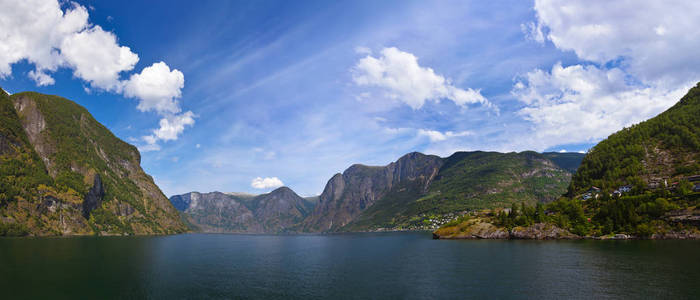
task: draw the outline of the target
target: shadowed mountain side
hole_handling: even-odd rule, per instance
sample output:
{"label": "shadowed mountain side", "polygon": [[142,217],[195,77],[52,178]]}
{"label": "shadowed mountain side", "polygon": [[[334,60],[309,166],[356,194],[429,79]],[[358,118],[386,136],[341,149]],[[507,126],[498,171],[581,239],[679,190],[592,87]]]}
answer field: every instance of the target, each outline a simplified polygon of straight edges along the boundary
{"label": "shadowed mountain side", "polygon": [[206,232],[251,233],[280,233],[289,232],[293,226],[299,223],[313,211],[313,203],[299,196],[287,187],[281,187],[267,194],[255,195],[249,195],[234,193],[223,193],[219,192],[205,193],[193,192],[181,195],[172,196],[170,200],[177,209],[183,212],[188,222],[195,227],[195,230]]}

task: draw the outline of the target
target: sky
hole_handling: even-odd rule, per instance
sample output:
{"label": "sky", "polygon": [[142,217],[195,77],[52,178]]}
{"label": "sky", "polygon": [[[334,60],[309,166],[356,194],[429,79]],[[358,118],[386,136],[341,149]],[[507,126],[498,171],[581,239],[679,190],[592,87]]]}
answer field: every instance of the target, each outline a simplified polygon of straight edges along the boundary
{"label": "sky", "polygon": [[83,106],[118,137],[140,148],[143,167],[168,196],[194,191],[213,191],[263,193],[285,184],[303,196],[320,195],[328,179],[353,164],[385,165],[414,150],[445,157],[457,151],[557,151],[584,152],[612,133],[654,116],[675,104],[700,77],[700,1],[562,1],[558,0],[516,1],[112,1],[0,0],[0,86],[10,93],[32,91],[63,96]]}

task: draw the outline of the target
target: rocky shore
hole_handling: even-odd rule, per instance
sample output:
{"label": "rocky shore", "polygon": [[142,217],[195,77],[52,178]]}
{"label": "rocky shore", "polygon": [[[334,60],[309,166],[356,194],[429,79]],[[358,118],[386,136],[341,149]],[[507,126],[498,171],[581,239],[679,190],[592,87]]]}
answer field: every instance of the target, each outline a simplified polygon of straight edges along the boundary
{"label": "rocky shore", "polygon": [[694,231],[670,231],[662,233],[656,233],[648,237],[641,237],[625,234],[614,234],[602,236],[580,236],[572,233],[553,224],[547,223],[537,223],[530,226],[521,226],[515,227],[509,230],[503,227],[497,226],[483,219],[476,218],[454,226],[441,228],[433,232],[433,239],[513,239],[536,240],[554,240],[559,239],[564,240],[585,239],[608,240],[647,239],[700,239],[700,232]]}

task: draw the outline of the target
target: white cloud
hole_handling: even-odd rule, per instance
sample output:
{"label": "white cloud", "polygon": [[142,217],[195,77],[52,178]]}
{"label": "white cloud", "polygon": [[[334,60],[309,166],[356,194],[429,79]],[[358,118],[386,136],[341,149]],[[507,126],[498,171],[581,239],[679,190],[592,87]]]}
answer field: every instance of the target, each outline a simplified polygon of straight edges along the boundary
{"label": "white cloud", "polygon": [[456,137],[460,137],[473,135],[473,132],[469,131],[456,132],[450,131],[443,132],[432,130],[418,129],[417,133],[420,136],[424,136],[428,137],[431,142],[437,142],[444,141],[450,138]]}
{"label": "white cloud", "polygon": [[538,150],[557,145],[585,142],[595,142],[606,137],[616,131],[654,116],[675,103],[687,90],[687,86],[672,90],[641,86],[628,83],[626,74],[618,68],[602,69],[592,65],[587,66],[575,65],[566,67],[556,64],[551,71],[535,70],[526,74],[515,86],[512,92],[519,100],[527,105],[517,113],[532,122],[535,138],[533,142]]}
{"label": "white cloud", "polygon": [[184,130],[186,126],[191,126],[195,123],[194,119],[195,115],[190,111],[188,111],[178,115],[169,115],[161,119],[159,123],[160,127],[153,130],[153,134],[142,137],[149,144],[154,144],[159,141],[177,140],[179,136]]}
{"label": "white cloud", "polygon": [[677,102],[700,77],[700,32],[696,30],[700,25],[700,2],[673,3],[648,1],[581,1],[537,0],[535,4],[538,22],[521,26],[528,37],[539,42],[550,40],[556,48],[566,51],[572,51],[584,62],[568,66],[557,64],[549,70],[536,69],[518,78],[512,90],[513,95],[525,105],[518,113],[532,123],[534,148],[542,149],[569,143],[596,142],[616,131],[654,116]]}
{"label": "white cloud", "polygon": [[181,90],[184,86],[184,77],[183,73],[176,69],[172,70],[163,62],[159,62],[143,69],[141,73],[132,75],[129,80],[125,82],[124,89],[124,94],[128,97],[132,97],[140,99],[137,109],[141,111],[155,111],[161,113],[177,113],[181,110],[176,99],[181,97]]}
{"label": "white cloud", "polygon": [[44,70],[55,71],[63,62],[59,47],[65,38],[82,30],[87,26],[88,13],[84,7],[78,5],[74,5],[64,13],[57,1],[28,0],[24,1],[0,1],[0,76],[4,77],[12,74],[11,65],[25,59],[36,66],[33,77],[41,79],[45,85],[49,82]]}
{"label": "white cloud", "polygon": [[28,76],[35,81],[38,86],[54,85],[55,81],[51,76],[47,74],[44,71],[32,70],[28,72]]}
{"label": "white cloud", "polygon": [[628,71],[644,81],[664,81],[674,84],[683,84],[691,77],[696,80],[700,71],[700,37],[700,1],[640,1],[630,0],[616,1],[598,0],[594,1],[586,0],[573,1],[565,0],[536,0],[535,7],[538,22],[536,26],[548,28],[547,39],[560,49],[573,51],[582,59],[602,64],[622,58]]}
{"label": "white cloud", "polygon": [[200,144],[196,144],[195,146],[198,150],[201,146]]}
{"label": "white cloud", "polygon": [[120,91],[122,83],[119,78],[121,72],[132,70],[139,59],[138,55],[132,52],[129,47],[118,45],[116,37],[113,33],[104,31],[100,26],[95,26],[86,30],[69,35],[63,40],[60,47],[62,56],[65,60],[67,64],[73,68],[75,76],[89,82],[91,86],[111,91]]}
{"label": "white cloud", "polygon": [[442,76],[437,74],[430,68],[419,66],[417,57],[410,53],[401,51],[396,48],[384,48],[381,52],[382,56],[377,58],[369,55],[361,59],[352,70],[355,83],[361,86],[369,86],[378,87],[385,90],[390,98],[401,101],[415,109],[420,109],[426,101],[438,101],[442,99],[448,99],[461,106],[478,103],[485,106],[496,108],[486,98],[481,95],[479,90],[457,88],[448,80]]}
{"label": "white cloud", "polygon": [[253,179],[251,183],[251,187],[258,189],[264,189],[280,187],[284,185],[282,181],[279,178],[275,177],[267,177],[263,178],[261,177],[257,177]]}
{"label": "white cloud", "polygon": [[0,79],[12,74],[12,65],[24,60],[34,65],[35,69],[26,74],[40,86],[51,85],[56,82],[50,74],[61,68],[72,69],[74,76],[88,83],[84,88],[87,94],[92,88],[120,93],[139,100],[137,108],[141,111],[155,111],[160,117],[160,128],[156,129],[153,134],[144,138],[148,145],[142,148],[151,151],[160,149],[155,143],[159,140],[175,140],[185,127],[194,124],[192,112],[180,113],[181,109],[177,99],[181,97],[181,91],[184,86],[184,75],[178,69],[172,69],[163,62],[155,63],[126,80],[121,79],[122,73],[131,71],[140,59],[129,47],[120,45],[114,33],[105,31],[100,26],[88,23],[89,16],[88,9],[71,1],[64,13],[58,0],[24,0],[22,1],[0,1]]}
{"label": "white cloud", "polygon": [[58,1],[50,0],[29,0],[25,1],[4,1],[0,5],[0,76],[8,76],[11,72],[11,65],[25,59],[36,67],[27,74],[40,86],[54,84],[54,80],[49,73],[55,71],[60,67],[72,68],[75,76],[89,82],[92,86],[108,90],[118,91],[120,88],[119,73],[131,70],[140,58],[127,47],[119,46],[114,33],[106,32],[99,26],[88,24],[88,11],[84,7],[74,3],[64,13]]}

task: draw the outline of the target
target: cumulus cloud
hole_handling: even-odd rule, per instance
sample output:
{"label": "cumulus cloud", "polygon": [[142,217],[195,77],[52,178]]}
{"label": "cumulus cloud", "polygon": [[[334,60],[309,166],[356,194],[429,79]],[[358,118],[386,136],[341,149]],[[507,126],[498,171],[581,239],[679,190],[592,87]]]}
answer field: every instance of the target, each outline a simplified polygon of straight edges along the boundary
{"label": "cumulus cloud", "polygon": [[465,106],[469,104],[478,104],[495,108],[486,98],[482,96],[479,90],[457,88],[446,78],[436,73],[430,68],[419,66],[417,57],[410,53],[392,47],[382,49],[380,58],[368,55],[360,60],[352,70],[355,83],[361,86],[369,86],[381,88],[386,91],[389,97],[403,102],[414,109],[420,109],[426,101],[438,101],[442,99],[448,99],[461,106]]}
{"label": "cumulus cloud", "polygon": [[141,73],[133,74],[124,86],[124,93],[127,97],[131,97],[139,99],[139,103],[137,107],[140,111],[155,111],[161,113],[177,113],[181,110],[176,99],[181,97],[181,90],[184,86],[184,74],[178,70],[171,70],[168,65],[163,62],[159,62],[143,69]]}
{"label": "cumulus cloud", "polygon": [[43,86],[52,85],[56,82],[55,81],[51,76],[47,74],[43,71],[36,70],[32,70],[28,72],[28,76],[33,80],[35,81],[38,86]]}
{"label": "cumulus cloud", "polygon": [[68,3],[65,12],[57,0],[25,0],[21,1],[0,1],[0,79],[12,74],[12,65],[24,60],[34,65],[35,69],[26,74],[40,86],[53,85],[55,81],[51,74],[61,68],[70,68],[74,76],[87,82],[90,88],[85,87],[86,93],[92,88],[124,94],[127,97],[135,98],[139,101],[137,110],[156,112],[160,118],[160,127],[144,139],[148,144],[141,149],[158,150],[159,146],[155,144],[158,140],[175,140],[185,127],[194,124],[194,115],[190,112],[179,114],[181,109],[177,99],[181,97],[181,91],[184,86],[184,75],[178,69],[172,69],[163,62],[155,63],[132,76],[127,80],[121,79],[123,73],[132,71],[139,60],[139,56],[128,47],[119,44],[116,35],[88,22],[89,14],[87,8],[72,2]]}
{"label": "cumulus cloud", "polygon": [[74,69],[74,75],[90,83],[91,86],[111,91],[119,91],[121,88],[120,73],[126,71],[131,71],[139,60],[138,55],[132,52],[129,47],[118,45],[116,36],[113,33],[104,31],[99,25],[67,36],[63,40],[60,47],[61,55],[67,64]]}
{"label": "cumulus cloud", "polygon": [[267,177],[263,178],[261,177],[255,177],[251,182],[251,187],[258,189],[264,189],[275,188],[280,187],[284,185],[282,181],[279,178],[275,177]]}
{"label": "cumulus cloud", "polygon": [[666,2],[613,1],[576,1],[538,0],[534,3],[538,22],[522,26],[527,36],[537,42],[551,41],[554,46],[564,51],[572,51],[584,62],[567,66],[556,64],[550,70],[536,69],[517,78],[511,93],[526,106],[517,113],[533,124],[535,147],[540,149],[570,143],[595,142],[622,128],[652,117],[674,104],[700,77],[700,33],[696,29],[700,24],[700,3],[688,2],[671,4]]}
{"label": "cumulus cloud", "polygon": [[625,73],[618,68],[602,69],[592,65],[587,66],[577,65],[565,67],[557,63],[550,71],[535,70],[525,75],[514,87],[513,94],[527,106],[518,112],[524,118],[532,122],[536,138],[535,143],[539,143],[543,148],[561,144],[585,142],[595,142],[618,130],[652,117],[675,103],[687,90],[687,86],[671,90],[640,86],[627,82]]}
{"label": "cumulus cloud", "polygon": [[186,127],[194,125],[195,121],[195,115],[190,110],[181,114],[172,114],[160,119],[159,123],[160,127],[153,130],[151,135],[144,136],[143,139],[147,144],[148,147],[141,147],[142,151],[155,151],[160,150],[160,147],[154,147],[158,141],[164,141],[177,140],[180,134],[184,131]]}
{"label": "cumulus cloud", "polygon": [[0,76],[8,76],[11,72],[11,65],[25,59],[36,67],[27,74],[40,86],[54,84],[54,80],[49,73],[55,71],[60,67],[72,68],[75,76],[89,82],[92,86],[107,90],[119,91],[121,84],[118,77],[121,72],[132,70],[140,58],[128,48],[118,44],[114,33],[104,31],[100,26],[88,24],[88,12],[84,7],[74,3],[64,12],[61,8],[59,2],[54,0],[28,0],[26,1],[3,1],[0,6]]}
{"label": "cumulus cloud", "polygon": [[443,132],[432,130],[418,129],[417,133],[419,136],[423,136],[428,137],[431,142],[437,142],[444,141],[450,138],[456,137],[460,137],[473,135],[473,132],[469,131],[456,132],[450,131]]}
{"label": "cumulus cloud", "polygon": [[666,81],[672,84],[683,84],[690,77],[697,77],[700,67],[700,33],[697,29],[700,24],[700,1],[638,1],[632,0],[614,1],[598,0],[594,1],[586,0],[573,1],[565,0],[536,0],[537,26],[548,28],[547,39],[560,49],[573,51],[582,59],[603,64],[612,61],[622,59],[629,72],[645,81]]}
{"label": "cumulus cloud", "polygon": [[0,1],[0,76],[4,77],[12,74],[11,65],[25,59],[36,66],[36,70],[29,75],[40,80],[44,85],[50,82],[47,78],[46,70],[53,71],[63,64],[63,59],[60,53],[60,46],[65,38],[82,30],[87,26],[88,12],[83,6],[74,5],[64,13],[57,1],[29,0],[25,1]]}

